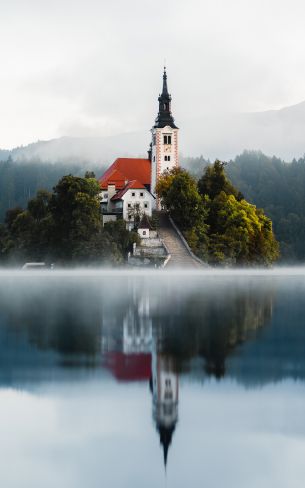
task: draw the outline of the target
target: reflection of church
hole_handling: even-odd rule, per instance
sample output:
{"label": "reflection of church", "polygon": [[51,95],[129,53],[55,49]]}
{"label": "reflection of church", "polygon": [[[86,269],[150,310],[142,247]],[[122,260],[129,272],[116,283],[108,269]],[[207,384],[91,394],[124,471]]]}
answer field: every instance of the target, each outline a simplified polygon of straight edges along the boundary
{"label": "reflection of church", "polygon": [[150,383],[153,399],[153,417],[156,424],[156,427],[160,435],[160,442],[163,446],[164,460],[164,464],[166,468],[167,460],[168,450],[172,440],[173,433],[175,429],[178,418],[178,403],[179,381],[178,375],[175,371],[174,363],[172,358],[154,350],[152,356],[152,375]]}
{"label": "reflection of church", "polygon": [[153,330],[153,323],[148,295],[143,294],[140,300],[136,293],[131,295],[128,307],[115,324],[112,316],[104,317],[102,349],[105,365],[113,374],[118,381],[149,381],[153,404],[153,419],[160,437],[160,442],[163,448],[165,467],[167,462],[168,451],[178,419],[178,400],[179,380],[175,368],[173,358],[163,353],[157,330]]}

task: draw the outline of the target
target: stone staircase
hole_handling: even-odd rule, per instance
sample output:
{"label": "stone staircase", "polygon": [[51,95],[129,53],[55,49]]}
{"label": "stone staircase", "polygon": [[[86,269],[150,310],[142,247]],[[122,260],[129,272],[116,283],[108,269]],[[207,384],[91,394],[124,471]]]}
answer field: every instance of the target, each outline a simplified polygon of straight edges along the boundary
{"label": "stone staircase", "polygon": [[158,233],[161,239],[164,243],[167,249],[171,256],[166,268],[200,268],[203,266],[193,258],[186,247],[178,234],[172,225],[167,214],[161,211],[158,215],[159,220]]}

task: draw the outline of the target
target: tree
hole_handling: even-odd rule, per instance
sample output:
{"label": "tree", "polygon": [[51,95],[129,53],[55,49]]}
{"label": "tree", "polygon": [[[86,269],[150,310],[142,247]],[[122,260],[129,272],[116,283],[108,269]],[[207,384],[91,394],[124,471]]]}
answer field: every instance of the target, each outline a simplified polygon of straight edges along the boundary
{"label": "tree", "polygon": [[196,180],[185,170],[177,169],[163,174],[157,185],[157,192],[164,206],[171,214],[177,224],[183,232],[189,244],[195,253],[212,264],[237,265],[269,265],[277,259],[279,254],[278,245],[273,233],[271,220],[259,209],[247,202],[229,180],[224,171],[224,164],[217,160],[213,165],[207,167],[197,186]]}
{"label": "tree", "polygon": [[49,205],[51,198],[51,193],[46,190],[38,190],[36,197],[30,200],[29,200],[27,208],[30,213],[37,223],[38,222],[39,222],[47,216],[49,209]]}
{"label": "tree", "polygon": [[190,245],[199,256],[204,258],[206,256],[207,242],[207,227],[206,223],[207,215],[207,207],[203,205],[203,201],[197,189],[197,184],[195,179],[185,170],[178,168],[174,168],[173,170],[165,172],[159,179],[156,188],[157,195],[161,200],[163,206],[171,215],[176,223],[183,232]]}
{"label": "tree", "polygon": [[104,229],[107,234],[116,242],[119,249],[122,254],[125,255],[132,250],[133,243],[140,244],[140,238],[138,233],[133,231],[131,232],[126,229],[126,222],[121,219],[115,221],[109,222],[105,224]]}
{"label": "tree", "polygon": [[75,258],[80,250],[80,242],[82,247],[88,245],[91,239],[97,235],[102,229],[100,206],[99,198],[100,188],[98,182],[92,178],[83,178],[70,175],[63,177],[55,187],[50,202],[49,207],[54,225],[54,230],[52,240],[52,246],[58,257],[67,260]]}
{"label": "tree", "polygon": [[42,190],[38,191],[36,197],[30,200],[26,210],[16,208],[8,211],[6,217],[5,224],[0,230],[0,257],[17,261],[21,263],[30,260],[40,260],[65,264],[70,263],[98,263],[104,262],[116,264],[123,262],[132,241],[136,241],[136,236],[127,230],[124,223],[114,223],[105,229],[102,226],[99,197],[100,189],[98,182],[88,173],[85,178],[77,177],[70,175],[61,178],[52,193]]}
{"label": "tree", "polygon": [[205,212],[202,204],[202,200],[197,188],[196,180],[184,169],[177,168],[166,172],[159,179],[156,188],[157,195],[161,200],[163,205],[171,214],[176,223],[180,226],[182,230],[189,230],[198,224],[202,224],[205,217]]}
{"label": "tree", "polygon": [[234,188],[234,187],[227,177],[225,173],[225,169],[226,163],[216,159],[215,164],[207,166],[203,175],[198,182],[198,189],[199,193],[203,196],[208,195],[212,199],[216,197],[219,193],[223,191],[228,195],[234,195],[237,199],[241,199],[243,197],[238,190]]}
{"label": "tree", "polygon": [[134,229],[137,229],[144,214],[144,212],[141,207],[140,203],[134,203],[128,210],[128,217],[131,222],[132,219]]}
{"label": "tree", "polygon": [[278,244],[272,231],[272,224],[270,219],[264,215],[263,211],[250,204],[244,200],[238,201],[234,195],[228,195],[223,191],[208,203],[215,218],[211,227],[211,232],[209,236],[209,249],[210,259],[212,263],[218,264],[255,265],[268,265],[273,263],[278,257]]}

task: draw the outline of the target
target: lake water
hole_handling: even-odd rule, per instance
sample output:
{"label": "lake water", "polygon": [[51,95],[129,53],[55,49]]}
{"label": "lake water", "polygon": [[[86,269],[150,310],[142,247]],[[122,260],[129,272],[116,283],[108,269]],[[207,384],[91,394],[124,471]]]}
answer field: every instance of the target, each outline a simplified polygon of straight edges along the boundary
{"label": "lake water", "polygon": [[277,271],[221,272],[128,272],[124,271],[76,272],[0,272],[0,486],[4,488],[28,488],[166,487],[303,488],[305,478],[305,269],[282,270]]}

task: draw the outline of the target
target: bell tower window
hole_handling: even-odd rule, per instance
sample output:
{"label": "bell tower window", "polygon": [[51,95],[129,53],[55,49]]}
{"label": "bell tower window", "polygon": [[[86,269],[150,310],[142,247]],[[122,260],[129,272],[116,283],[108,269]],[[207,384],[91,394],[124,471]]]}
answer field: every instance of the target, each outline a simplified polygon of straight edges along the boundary
{"label": "bell tower window", "polygon": [[164,135],[163,137],[163,141],[165,145],[171,145],[172,141],[171,140],[171,135]]}

